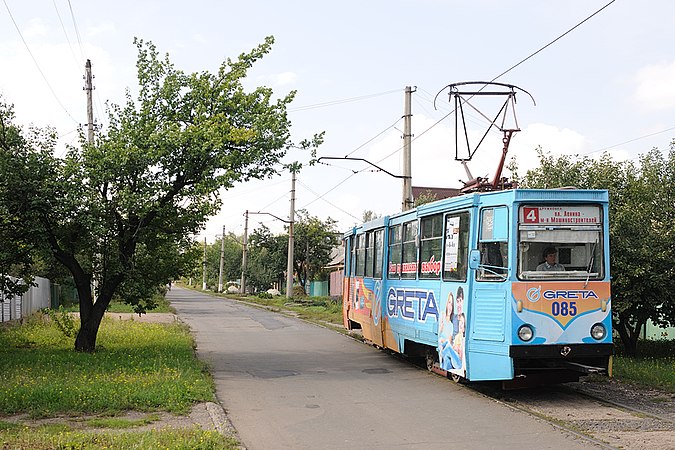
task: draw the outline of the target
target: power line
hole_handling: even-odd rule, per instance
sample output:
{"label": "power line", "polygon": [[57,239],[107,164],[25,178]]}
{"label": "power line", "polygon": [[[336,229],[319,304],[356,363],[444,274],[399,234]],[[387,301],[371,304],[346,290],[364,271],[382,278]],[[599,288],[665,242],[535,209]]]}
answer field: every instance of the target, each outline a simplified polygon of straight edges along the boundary
{"label": "power line", "polygon": [[633,142],[650,137],[670,131],[675,130],[675,126],[667,129],[645,135],[635,138],[616,144],[596,150],[591,151],[586,153],[580,154],[580,156],[586,156],[595,153],[602,152]]}
{"label": "power line", "polygon": [[[541,52],[555,43],[607,8],[609,6],[617,0],[611,0],[611,1],[557,37],[531,54],[509,68],[493,78],[489,83],[491,83],[495,81]],[[428,128],[413,138],[412,141],[413,142],[425,134],[455,112],[454,109],[448,113]],[[378,163],[392,156],[401,150],[403,145],[390,154],[378,161]],[[478,90],[478,92],[484,89],[485,85]]]}
{"label": "power line", "polygon": [[14,18],[8,5],[7,4],[6,0],[2,0],[14,25],[22,41],[43,79],[57,102],[67,114],[75,123],[79,123],[70,113],[58,97],[55,92],[41,68],[27,43],[22,34]]}
{"label": "power line", "polygon": [[[331,206],[339,210],[357,220],[361,220],[361,219],[355,216],[336,205],[328,201],[324,198],[318,194],[306,185],[300,181],[298,179],[298,183],[301,185],[311,193],[317,197],[317,199],[320,199],[327,203]],[[303,209],[313,202],[310,202],[302,208],[300,209]]]}
{"label": "power line", "polygon": [[392,90],[378,93],[349,98],[331,101],[309,105],[293,108],[289,108],[287,112],[293,112],[302,111],[319,108],[338,105],[341,104],[359,101],[376,97],[390,94],[400,92],[400,88],[395,90]]}
{"label": "power line", "polygon": [[68,0],[68,3],[72,21],[78,42],[81,56],[83,61],[85,60],[84,53],[83,55],[82,43],[78,27],[76,21],[71,2],[72,1]]}

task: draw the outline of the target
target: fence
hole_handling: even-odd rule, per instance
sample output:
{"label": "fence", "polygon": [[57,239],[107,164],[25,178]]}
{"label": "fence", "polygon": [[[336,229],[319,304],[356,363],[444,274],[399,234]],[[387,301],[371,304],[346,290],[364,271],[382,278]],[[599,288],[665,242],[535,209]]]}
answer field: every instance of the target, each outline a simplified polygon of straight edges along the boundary
{"label": "fence", "polygon": [[0,294],[1,305],[0,318],[0,322],[4,322],[12,320],[17,320],[27,316],[41,309],[48,308],[51,306],[51,284],[49,279],[36,277],[34,281],[35,285],[30,287],[28,291],[21,296],[5,297]]}

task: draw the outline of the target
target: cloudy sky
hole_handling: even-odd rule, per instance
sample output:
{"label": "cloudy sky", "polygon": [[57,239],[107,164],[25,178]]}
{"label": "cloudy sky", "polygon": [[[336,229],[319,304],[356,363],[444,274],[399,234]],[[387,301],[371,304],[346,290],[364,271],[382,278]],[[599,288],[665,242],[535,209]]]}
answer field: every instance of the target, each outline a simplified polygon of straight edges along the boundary
{"label": "cloudy sky", "polygon": [[[298,0],[276,1],[164,1],[2,0],[0,7],[0,95],[14,105],[18,123],[56,126],[63,146],[77,143],[77,128],[86,122],[86,98],[83,89],[84,60],[91,59],[94,76],[94,113],[97,123],[106,128],[105,102],[122,103],[125,89],[136,90],[134,36],[151,41],[184,72],[215,71],[223,60],[251,50],[271,34],[277,40],[271,52],[251,70],[247,86],[270,85],[281,96],[292,90],[299,91],[290,111],[294,139],[299,140],[325,130],[326,136],[318,155],[365,158],[395,174],[400,174],[405,86],[412,86],[412,166],[413,186],[459,187],[468,178],[455,157],[455,117],[445,87],[452,83],[493,79],[518,86],[532,94],[537,106],[521,92],[516,107],[519,131],[513,138],[508,156],[514,156],[522,172],[536,164],[535,149],[539,146],[555,154],[599,155],[606,150],[617,159],[634,159],[654,146],[665,150],[675,135],[675,2],[668,0],[546,0],[479,0],[355,1],[325,2]],[[331,161],[329,165],[305,166],[298,176],[296,207],[322,219],[333,217],[342,231],[360,221],[365,209],[384,215],[401,209],[401,181],[355,161]],[[242,235],[245,211],[263,211],[286,219],[289,213],[290,174],[284,172],[272,179],[241,184],[222,194],[224,209],[210,221],[203,235],[212,242],[223,228]],[[501,134],[492,132],[469,165],[473,176],[492,176],[501,151]],[[489,123],[470,107],[467,118],[470,138],[481,137]],[[284,224],[264,215],[251,216],[250,229],[262,222],[279,233]],[[490,118],[497,112],[489,100],[471,101]],[[306,162],[309,156],[298,151],[289,154],[286,160]]]}

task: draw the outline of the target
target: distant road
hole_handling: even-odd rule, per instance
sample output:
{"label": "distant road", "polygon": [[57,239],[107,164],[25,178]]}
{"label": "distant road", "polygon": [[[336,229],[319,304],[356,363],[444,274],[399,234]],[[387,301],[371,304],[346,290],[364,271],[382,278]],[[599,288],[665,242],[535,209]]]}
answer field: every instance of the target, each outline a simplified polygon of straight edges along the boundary
{"label": "distant road", "polygon": [[589,443],[562,432],[551,425],[489,399],[471,390],[403,362],[392,356],[333,331],[278,314],[232,301],[180,288],[175,286],[167,295],[179,317],[191,327],[196,338],[199,356],[210,364],[216,385],[218,399],[226,410],[245,447],[250,450],[287,449],[456,449],[589,449]]}

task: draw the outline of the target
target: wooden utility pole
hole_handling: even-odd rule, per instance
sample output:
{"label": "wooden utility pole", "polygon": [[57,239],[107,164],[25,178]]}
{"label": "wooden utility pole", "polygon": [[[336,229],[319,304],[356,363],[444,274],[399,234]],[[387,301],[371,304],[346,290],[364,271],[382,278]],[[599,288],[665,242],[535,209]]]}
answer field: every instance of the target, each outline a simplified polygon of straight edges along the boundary
{"label": "wooden utility pole", "polygon": [[91,62],[88,58],[85,65],[85,85],[84,90],[86,91],[87,101],[87,119],[88,141],[89,144],[93,144],[94,140],[93,106],[92,93],[93,89],[92,80],[93,78],[91,68]]}
{"label": "wooden utility pole", "polygon": [[413,208],[414,202],[412,191],[411,162],[411,143],[412,137],[411,122],[412,112],[411,114],[412,93],[414,92],[410,86],[406,86],[405,91],[404,114],[404,127],[403,138],[404,142],[403,151],[403,178],[402,201],[402,211],[406,211]]}

